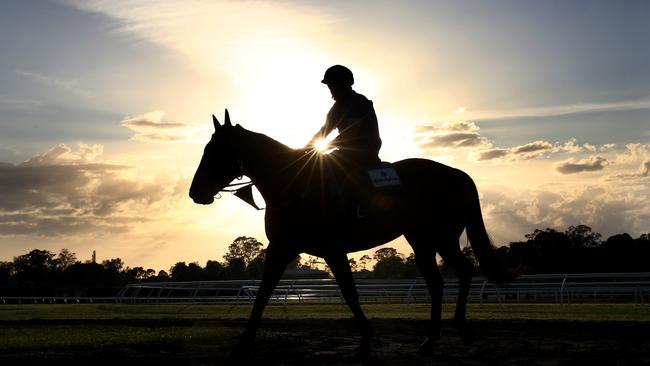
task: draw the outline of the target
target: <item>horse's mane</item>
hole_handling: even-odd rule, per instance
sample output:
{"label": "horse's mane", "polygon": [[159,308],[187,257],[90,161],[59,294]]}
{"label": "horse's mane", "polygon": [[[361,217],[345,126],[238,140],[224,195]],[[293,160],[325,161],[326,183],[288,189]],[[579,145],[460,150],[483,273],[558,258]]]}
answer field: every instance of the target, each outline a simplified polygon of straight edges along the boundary
{"label": "horse's mane", "polygon": [[249,143],[258,148],[263,148],[269,152],[288,154],[294,153],[299,154],[302,149],[296,149],[292,148],[277,140],[264,134],[249,130],[244,128],[240,126],[242,129],[245,136],[250,139]]}

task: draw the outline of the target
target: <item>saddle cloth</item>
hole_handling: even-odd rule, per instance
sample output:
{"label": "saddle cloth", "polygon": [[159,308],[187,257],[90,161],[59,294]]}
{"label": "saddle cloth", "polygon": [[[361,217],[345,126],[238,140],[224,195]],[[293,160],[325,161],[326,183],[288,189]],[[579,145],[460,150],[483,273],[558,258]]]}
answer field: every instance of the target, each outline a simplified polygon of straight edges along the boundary
{"label": "saddle cloth", "polygon": [[393,191],[401,189],[401,181],[397,172],[391,163],[383,162],[382,163],[372,166],[367,169],[367,173],[370,180],[371,186],[374,191],[384,192]]}

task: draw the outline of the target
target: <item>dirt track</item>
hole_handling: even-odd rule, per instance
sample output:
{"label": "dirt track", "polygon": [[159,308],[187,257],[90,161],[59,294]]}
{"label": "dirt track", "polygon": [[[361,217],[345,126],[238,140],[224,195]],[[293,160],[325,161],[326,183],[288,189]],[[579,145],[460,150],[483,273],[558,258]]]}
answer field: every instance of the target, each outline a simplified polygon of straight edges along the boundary
{"label": "dirt track", "polygon": [[[449,322],[444,322],[443,337],[433,357],[419,357],[414,353],[422,339],[425,323],[421,321],[392,319],[373,319],[377,338],[372,359],[366,362],[355,361],[353,354],[359,340],[353,320],[265,320],[256,343],[247,360],[235,364],[279,365],[527,365],[650,365],[650,322],[573,322],[569,321],[487,320],[471,322],[477,338],[473,345],[464,345]],[[143,365],[227,365],[227,356],[245,322],[238,320],[177,320],[131,321],[119,320],[56,322],[35,320],[2,325],[3,336],[11,336],[3,331],[16,327],[34,327],[56,332],[56,327],[65,326],[67,332],[82,331],[95,327],[116,327],[134,331],[183,333],[182,339],[136,343],[121,343],[40,348],[19,348],[0,350],[0,363],[7,365],[32,361],[44,364]]]}

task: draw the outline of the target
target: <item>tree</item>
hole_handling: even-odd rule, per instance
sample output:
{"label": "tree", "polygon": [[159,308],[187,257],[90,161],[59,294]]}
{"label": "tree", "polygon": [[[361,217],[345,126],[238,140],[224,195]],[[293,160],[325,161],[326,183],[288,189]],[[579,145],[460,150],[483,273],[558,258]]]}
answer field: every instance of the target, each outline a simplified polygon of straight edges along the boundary
{"label": "tree", "polygon": [[227,271],[229,279],[241,279],[246,277],[246,261],[242,258],[231,258],[227,265]]}
{"label": "tree", "polygon": [[146,271],[143,267],[139,267],[129,268],[127,267],[124,274],[127,282],[136,281],[141,282],[139,281],[144,281],[155,276],[155,270],[151,269],[146,269]]}
{"label": "tree", "polygon": [[76,259],[76,254],[72,252],[65,248],[62,248],[56,259],[56,263],[57,269],[63,271],[72,265],[78,262],[77,257]]}
{"label": "tree", "polygon": [[591,248],[599,246],[601,243],[601,234],[592,231],[591,227],[584,225],[579,225],[575,226],[570,226],[565,232],[571,241],[574,248]]}
{"label": "tree", "polygon": [[416,262],[415,255],[416,254],[412,253],[404,260],[403,273],[404,278],[415,278],[419,276],[420,274],[419,269]]}
{"label": "tree", "polygon": [[167,281],[171,279],[169,275],[166,271],[162,270],[160,270],[157,275],[155,279],[157,281]]}
{"label": "tree", "polygon": [[229,267],[233,260],[242,260],[244,263],[244,267],[248,265],[252,260],[260,254],[263,244],[251,237],[241,236],[237,238],[229,245],[227,253],[224,255],[224,259]]}
{"label": "tree", "polygon": [[363,255],[359,260],[359,263],[361,267],[361,270],[366,270],[368,265],[372,258],[371,257],[367,255]]}
{"label": "tree", "polygon": [[54,259],[55,255],[51,251],[35,249],[24,255],[14,257],[13,266],[15,273],[15,277],[20,280],[30,281],[42,283],[48,282],[50,271],[54,268],[56,263]]}
{"label": "tree", "polygon": [[291,261],[286,267],[286,269],[295,269],[301,267],[301,263],[302,259],[300,255],[299,255]]}
{"label": "tree", "polygon": [[9,262],[0,261],[0,286],[7,284],[9,279],[14,273],[13,264]]}
{"label": "tree", "polygon": [[217,261],[212,260],[208,260],[204,269],[204,279],[209,280],[219,280],[226,279],[227,275],[227,268],[221,263]]}
{"label": "tree", "polygon": [[640,249],[634,239],[629,234],[625,233],[611,236],[607,239],[603,245],[603,261],[602,265],[606,268],[608,272],[622,272],[643,271],[650,266],[644,264],[648,262],[648,257],[640,255]]}
{"label": "tree", "polygon": [[100,264],[110,272],[116,273],[120,273],[124,267],[124,263],[122,259],[120,258],[112,258],[114,259],[105,260]]}
{"label": "tree", "polygon": [[374,277],[379,278],[400,278],[404,277],[404,256],[395,249],[387,247],[376,250],[373,257],[376,261],[374,268]]}
{"label": "tree", "polygon": [[323,262],[319,257],[308,255],[306,260],[304,264],[304,266],[308,267],[308,268],[317,270],[319,269],[318,266],[319,264],[323,264]]}
{"label": "tree", "polygon": [[189,265],[184,262],[178,262],[170,269],[172,280],[177,281],[198,281],[202,279],[203,275],[203,270],[199,264],[195,262],[190,263]]}
{"label": "tree", "polygon": [[357,261],[353,258],[349,258],[348,261],[350,267],[352,272],[356,272],[359,266],[358,267]]}
{"label": "tree", "polygon": [[187,271],[187,264],[184,262],[177,262],[177,263],[173,265],[170,269],[170,275],[172,280],[177,281],[182,281],[185,277],[185,275]]}
{"label": "tree", "polygon": [[378,262],[389,258],[396,257],[402,257],[404,256],[399,253],[398,253],[396,249],[389,247],[387,247],[376,250],[373,255],[373,259]]}

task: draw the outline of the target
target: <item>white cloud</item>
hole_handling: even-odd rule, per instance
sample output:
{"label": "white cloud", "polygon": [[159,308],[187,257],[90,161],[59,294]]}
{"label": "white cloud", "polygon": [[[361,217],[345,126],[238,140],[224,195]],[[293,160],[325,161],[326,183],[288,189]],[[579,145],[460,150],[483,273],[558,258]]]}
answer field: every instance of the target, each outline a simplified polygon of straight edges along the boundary
{"label": "white cloud", "polygon": [[571,225],[585,224],[606,236],[626,232],[636,236],[648,231],[647,221],[650,216],[650,206],[644,204],[650,197],[650,186],[623,187],[608,183],[604,183],[576,188],[567,187],[540,188],[525,190],[515,190],[509,187],[498,186],[484,187],[481,191],[481,201],[488,231],[493,237],[496,245],[524,239],[524,235],[536,229],[551,228],[562,230]]}
{"label": "white cloud", "polygon": [[77,151],[73,151],[71,148],[64,144],[60,144],[53,147],[44,153],[33,157],[21,164],[24,166],[37,166],[63,164],[68,164],[91,163],[99,156],[103,154],[103,146],[98,144],[88,145],[81,143]]}

